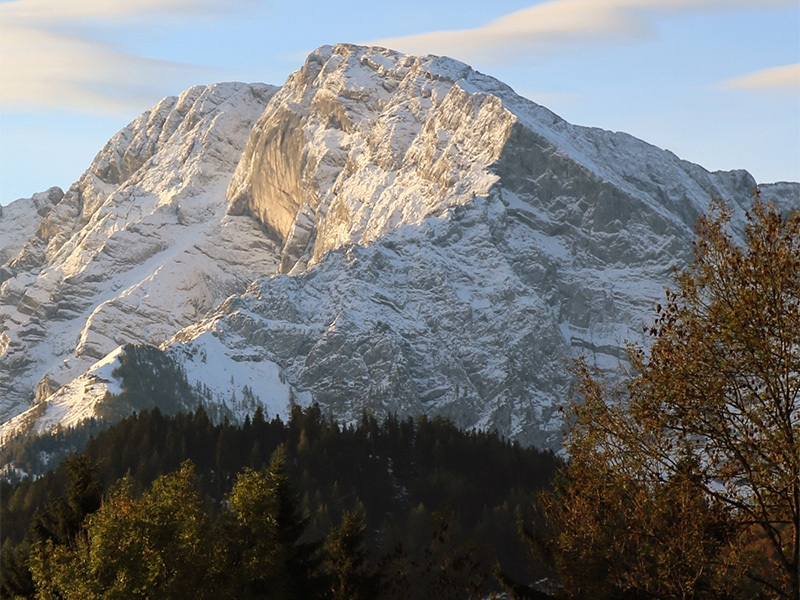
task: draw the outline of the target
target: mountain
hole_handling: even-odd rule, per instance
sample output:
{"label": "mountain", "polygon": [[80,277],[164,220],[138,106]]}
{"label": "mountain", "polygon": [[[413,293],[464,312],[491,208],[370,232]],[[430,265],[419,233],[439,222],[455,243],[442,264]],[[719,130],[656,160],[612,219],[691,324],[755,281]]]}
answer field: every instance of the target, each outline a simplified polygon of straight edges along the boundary
{"label": "mountain", "polygon": [[[4,207],[0,220],[0,319],[0,436],[76,423],[92,415],[106,391],[119,392],[120,346],[131,342],[158,345],[195,388],[235,417],[248,409],[241,401],[244,394],[281,414],[292,403],[318,402],[325,413],[349,421],[364,411],[442,414],[464,428],[493,428],[520,441],[553,448],[560,442],[560,408],[569,391],[568,359],[581,353],[610,373],[624,358],[624,341],[636,341],[676,267],[690,257],[694,221],[716,196],[730,202],[738,229],[757,183],[746,171],[711,172],[629,135],[572,125],[498,81],[450,58],[407,56],[382,48],[339,45],[317,49],[280,89],[263,85],[227,84],[192,88],[177,98],[167,98],[115,136],[66,195],[56,188]],[[800,183],[761,185],[762,195],[786,206],[800,205]]]}
{"label": "mountain", "polygon": [[252,219],[226,215],[225,191],[253,126],[277,88],[264,85],[221,84],[189,89],[179,97],[165,99],[112,138],[77,183],[64,194],[56,188],[4,207],[0,228],[0,256],[11,257],[0,270],[0,313],[2,320],[0,350],[0,418],[4,420],[53,394],[123,342],[161,343],[182,327],[191,324],[220,302],[276,266],[274,245]]}

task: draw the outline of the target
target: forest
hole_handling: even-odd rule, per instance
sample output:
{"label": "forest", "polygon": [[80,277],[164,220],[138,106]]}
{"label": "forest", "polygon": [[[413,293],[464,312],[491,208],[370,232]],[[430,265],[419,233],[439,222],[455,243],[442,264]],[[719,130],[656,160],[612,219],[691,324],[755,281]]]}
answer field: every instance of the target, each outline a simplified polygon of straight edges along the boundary
{"label": "forest", "polygon": [[[143,410],[89,439],[82,453],[74,454],[41,479],[2,484],[3,597],[113,597],[114,582],[96,590],[75,590],[50,571],[62,568],[79,579],[105,581],[94,565],[106,568],[115,559],[95,555],[100,539],[115,553],[123,539],[111,544],[107,536],[124,534],[118,529],[128,509],[163,514],[163,528],[180,527],[181,520],[199,519],[206,524],[195,532],[164,533],[160,542],[148,545],[155,524],[133,518],[123,537],[127,545],[139,538],[143,546],[136,550],[140,569],[158,571],[158,575],[129,574],[129,587],[117,590],[121,597],[160,597],[181,596],[177,589],[215,590],[211,597],[257,597],[266,567],[247,566],[248,544],[262,544],[255,532],[279,522],[276,548],[265,549],[256,562],[269,562],[274,552],[284,552],[297,562],[297,587],[280,597],[432,597],[482,597],[499,586],[491,574],[498,567],[527,580],[524,544],[517,534],[517,521],[531,512],[536,492],[548,485],[558,462],[553,454],[511,443],[489,433],[461,431],[444,419],[376,419],[366,413],[358,424],[345,427],[324,418],[316,405],[303,409],[295,406],[286,424],[278,416],[268,421],[260,409],[240,427],[227,421],[215,425],[203,409],[168,417],[158,409]],[[236,502],[264,504],[252,517],[259,522],[237,521]],[[177,555],[188,561],[193,551],[200,564],[163,564]],[[251,487],[260,485],[265,498],[245,498]],[[203,576],[202,581],[182,581],[182,570]],[[347,577],[350,568],[357,582],[335,584],[335,577]],[[313,594],[299,583],[315,580]],[[197,514],[183,514],[186,505],[194,506]],[[142,564],[141,556],[152,556],[153,565]],[[332,544],[344,555],[330,556]],[[354,586],[373,591],[358,595]],[[276,498],[268,497],[277,484]],[[281,582],[288,576],[279,568]]]}
{"label": "forest", "polygon": [[[318,406],[294,407],[286,422],[257,409],[239,425],[218,414],[212,418],[176,370],[151,368],[159,359],[155,349],[132,349],[124,367],[126,387],[123,398],[135,412],[103,432],[90,422],[84,428],[57,433],[77,450],[41,477],[0,482],[2,537],[1,593],[8,598],[356,598],[663,599],[800,599],[800,210],[784,213],[755,197],[741,243],[730,233],[731,209],[719,201],[698,223],[693,262],[680,273],[646,329],[650,344],[628,346],[628,365],[616,380],[608,380],[583,358],[573,362],[574,394],[565,400],[564,456],[515,444],[491,432],[462,431],[443,418],[363,415],[358,423],[341,424],[323,415]],[[7,450],[30,468],[53,440],[33,439]],[[171,416],[152,406],[155,397],[176,411]]]}

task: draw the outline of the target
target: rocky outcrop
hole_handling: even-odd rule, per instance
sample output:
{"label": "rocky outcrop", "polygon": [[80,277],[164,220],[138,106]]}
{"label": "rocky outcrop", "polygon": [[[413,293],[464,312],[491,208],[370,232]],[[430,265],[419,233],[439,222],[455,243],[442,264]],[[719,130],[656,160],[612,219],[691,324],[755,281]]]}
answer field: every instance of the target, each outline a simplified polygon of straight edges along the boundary
{"label": "rocky outcrop", "polygon": [[[419,224],[426,216],[443,212],[473,196],[486,194],[497,179],[487,168],[499,158],[514,119],[496,96],[477,90],[480,84],[502,85],[451,59],[406,56],[384,49],[340,45],[321,48],[310,55],[304,67],[290,77],[257,122],[228,192],[231,214],[250,214],[264,224],[286,248],[282,272],[288,272],[298,250],[313,264],[326,251],[350,244],[369,244],[403,224]],[[297,230],[307,246],[298,247]]]}

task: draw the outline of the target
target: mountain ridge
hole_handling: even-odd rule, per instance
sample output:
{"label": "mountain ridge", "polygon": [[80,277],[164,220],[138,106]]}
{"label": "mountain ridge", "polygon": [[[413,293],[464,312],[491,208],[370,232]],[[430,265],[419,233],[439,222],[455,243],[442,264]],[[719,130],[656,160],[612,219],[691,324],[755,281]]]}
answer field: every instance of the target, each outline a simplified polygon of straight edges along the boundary
{"label": "mountain ridge", "polygon": [[[318,48],[282,88],[229,83],[229,104],[220,109],[209,88],[193,88],[133,122],[128,146],[116,135],[77,184],[60,199],[54,190],[36,200],[46,214],[36,236],[0,270],[3,325],[0,360],[3,421],[25,405],[21,394],[8,409],[9,391],[21,381],[38,384],[37,401],[81,407],[90,365],[127,342],[157,344],[186,367],[193,384],[213,383],[223,404],[225,381],[198,366],[202,356],[216,356],[215,368],[267,391],[261,398],[275,412],[285,411],[289,401],[317,403],[336,418],[355,419],[360,411],[445,414],[462,427],[489,427],[526,442],[555,448],[561,435],[558,408],[569,388],[564,361],[582,351],[609,373],[622,360],[625,339],[634,341],[672,274],[690,255],[693,223],[714,196],[730,201],[739,228],[756,182],[744,171],[712,173],[631,136],[572,125],[545,108],[516,95],[508,86],[448,57],[409,57],[386,49],[341,45]],[[74,347],[62,334],[60,350],[32,367],[15,363],[41,339],[53,344],[53,289],[65,296],[88,288],[98,290],[70,322],[81,331]],[[797,206],[800,184],[788,183],[760,186],[784,206]],[[214,283],[233,263],[241,270],[225,286]],[[70,237],[58,228],[66,215],[78,224]],[[3,426],[2,436],[18,428],[24,416]]]}

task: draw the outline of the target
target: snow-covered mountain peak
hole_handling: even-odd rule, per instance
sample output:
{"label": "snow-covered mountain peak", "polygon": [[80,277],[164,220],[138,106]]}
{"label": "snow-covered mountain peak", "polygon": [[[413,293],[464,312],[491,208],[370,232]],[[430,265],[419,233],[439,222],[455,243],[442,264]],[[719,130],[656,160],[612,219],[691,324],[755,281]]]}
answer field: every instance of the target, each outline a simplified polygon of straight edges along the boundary
{"label": "snow-covered mountain peak", "polygon": [[317,49],[274,97],[255,127],[228,192],[231,214],[252,214],[285,245],[283,271],[319,258],[325,251],[351,243],[370,243],[399,225],[419,222],[426,217],[464,203],[477,195],[486,195],[498,178],[488,168],[496,161],[515,120],[496,96],[480,91],[479,86],[511,90],[452,59],[435,57],[409,57],[386,49],[339,45]]}
{"label": "snow-covered mountain peak", "polygon": [[[674,268],[689,258],[695,220],[715,196],[731,202],[737,229],[756,183],[746,171],[711,172],[629,135],[573,125],[496,80],[448,57],[408,56],[381,48],[338,45],[318,48],[281,89],[259,84],[203,85],[162,101],[112,138],[79,181],[64,194],[58,188],[3,208],[0,226],[0,419],[20,413],[35,394],[39,405],[0,428],[0,439],[31,421],[75,423],[103,398],[119,356],[103,357],[128,342],[156,344],[206,397],[236,415],[257,401],[280,413],[290,401],[315,402],[337,419],[357,419],[361,411],[444,414],[463,427],[491,427],[524,442],[556,447],[560,438],[559,407],[569,390],[566,360],[582,352],[597,366],[612,372],[624,358],[625,341],[636,341]],[[789,207],[800,205],[800,184],[762,185],[763,195]]]}
{"label": "snow-covered mountain peak", "polygon": [[[571,125],[549,110],[515,94],[510,87],[451,58],[406,56],[384,48],[337,45],[318,48],[273,98],[256,125],[228,190],[229,214],[250,214],[260,221],[283,247],[281,272],[300,272],[329,250],[355,243],[368,245],[402,224],[416,224],[489,193],[504,178],[506,191],[521,186],[549,211],[562,197],[574,198],[576,184],[585,188],[581,195],[604,198],[597,210],[558,214],[557,221],[582,215],[582,233],[611,233],[627,224],[628,219],[649,221],[658,236],[688,233],[710,196],[728,198],[741,208],[747,204],[755,183],[747,172],[712,173],[629,135]],[[619,257],[598,245],[595,259],[612,262]],[[643,239],[635,253],[653,249],[652,240]]]}

